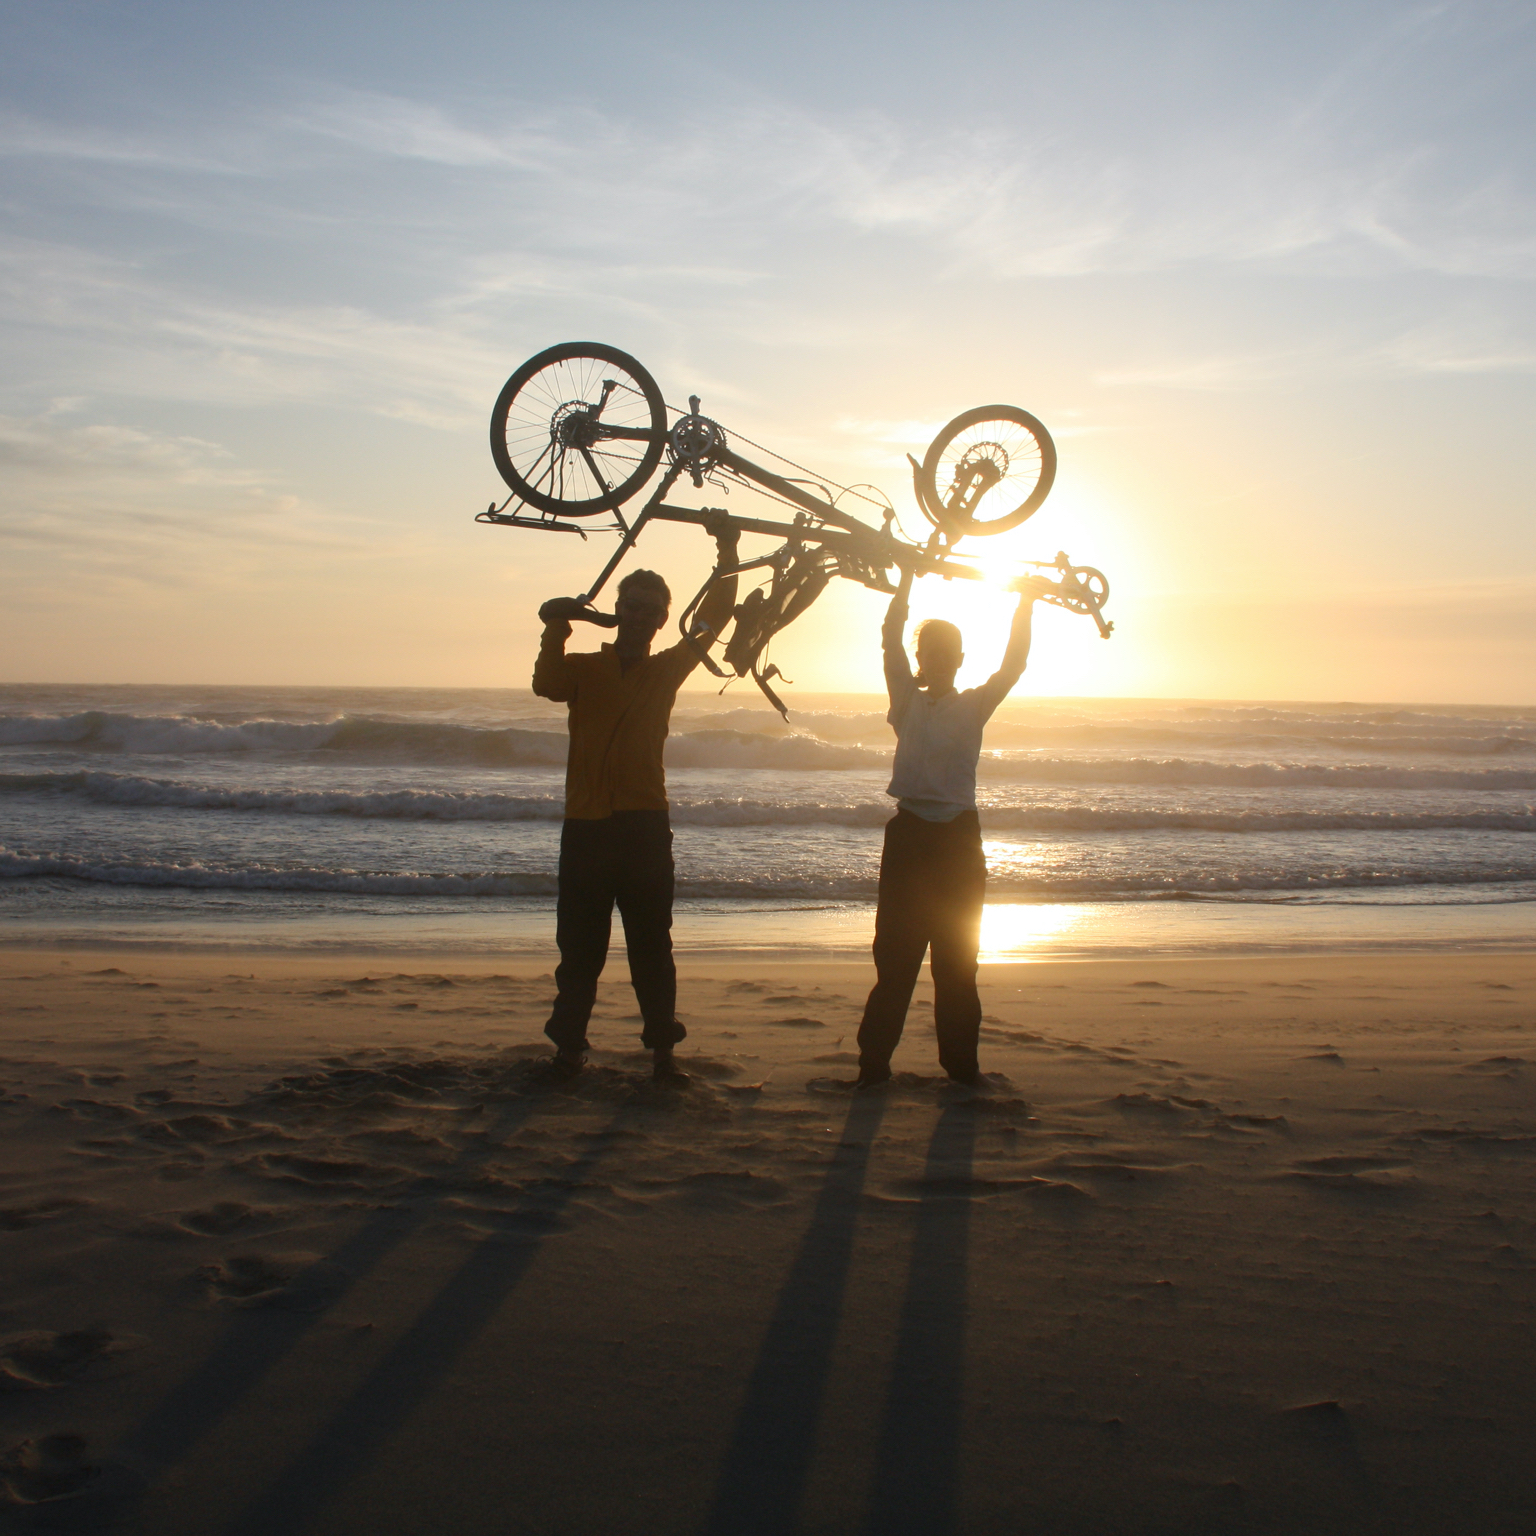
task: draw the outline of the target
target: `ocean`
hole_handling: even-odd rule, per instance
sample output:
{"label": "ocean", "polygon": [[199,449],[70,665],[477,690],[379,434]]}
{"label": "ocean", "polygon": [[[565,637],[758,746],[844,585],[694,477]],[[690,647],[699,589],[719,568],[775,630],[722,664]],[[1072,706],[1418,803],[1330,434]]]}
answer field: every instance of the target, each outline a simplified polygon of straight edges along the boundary
{"label": "ocean", "polygon": [[[0,696],[0,943],[550,955],[565,738],[564,709],[518,690],[7,685]],[[978,786],[990,873],[983,955],[989,959],[1338,947],[1495,947],[1530,943],[1536,893],[1536,708],[1016,698],[990,724]],[[788,726],[745,692],[680,696],[667,755],[678,873],[676,939],[681,951],[726,955],[850,955],[868,952],[892,739],[877,696],[796,695]]]}

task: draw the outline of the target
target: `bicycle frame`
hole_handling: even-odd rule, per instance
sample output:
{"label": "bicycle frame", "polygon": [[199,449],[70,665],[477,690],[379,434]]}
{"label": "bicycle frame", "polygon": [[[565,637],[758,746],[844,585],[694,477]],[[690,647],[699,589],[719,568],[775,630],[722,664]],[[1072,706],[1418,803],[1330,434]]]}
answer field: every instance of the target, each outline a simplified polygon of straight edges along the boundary
{"label": "bicycle frame", "polygon": [[[617,620],[591,607],[649,523],[663,521],[763,536],[782,541],[770,554],[716,568],[678,620],[684,638],[694,644],[705,637],[694,616],[715,581],[753,571],[771,571],[766,592],[760,584],[736,608],[724,659],[739,677],[750,674],[778,709],[785,709],[767,683],[778,669],[763,666],[768,640],[812,604],[833,577],[845,577],[889,596],[920,574],[988,582],[992,577],[953,549],[961,537],[1011,528],[1040,504],[1055,473],[1055,450],[1042,423],[1014,406],[979,407],[954,419],[934,441],[922,465],[912,458],[915,497],[935,529],[923,545],[892,533],[895,510],[882,496],[884,520],[877,528],[837,506],[829,487],[810,473],[801,481],[761,466],[733,449],[719,424],[701,414],[697,395],[669,428],[654,380],[628,355],[598,344],[571,343],[538,354],[509,379],[492,417],[492,453],[514,494],[526,498],[517,512],[506,512],[514,497],[479,514],[478,522],[587,534],[587,528],[561,517],[609,513],[614,521],[599,530],[620,533],[619,544],[583,597],[580,618],[611,627]],[[609,362],[633,382],[624,387],[650,402],[651,425],[622,425],[601,419],[618,383],[606,377],[599,398],[559,403],[550,419],[549,440],[527,470],[512,467],[504,445],[510,411],[519,391],[543,369],[573,359]],[[1010,512],[976,521],[981,500],[1008,473],[1009,457],[1002,441],[982,437],[966,448],[942,494],[935,480],[937,465],[963,429],[998,423],[1005,433],[1021,427],[1041,466],[1033,491]],[[1072,566],[1063,552],[1052,562],[1019,562],[1057,575],[1032,596],[1093,618],[1103,638],[1114,628],[1101,614],[1109,586],[1098,570]],[[787,506],[792,521],[675,505],[667,499],[685,472],[699,491],[722,474]],[[612,480],[604,475],[611,441],[645,446],[635,469]],[[660,465],[667,462],[660,481],[632,522],[619,508]],[[596,483],[565,497],[564,465],[575,458]],[[727,676],[699,644],[700,659],[719,676]],[[523,478],[544,465],[539,482]]]}
{"label": "bicycle frame", "polygon": [[[803,509],[792,523],[740,515],[721,508],[683,508],[664,501],[687,466],[676,461],[631,524],[615,509],[614,518],[624,537],[583,598],[589,604],[595,600],[648,524],[657,521],[705,526],[723,521],[736,531],[783,539],[787,548],[814,544],[837,560],[838,574],[887,595],[894,595],[899,585],[886,574],[892,570],[988,582],[986,573],[954,556],[936,530],[925,547],[907,543],[890,534],[889,521],[878,530],[814,497],[797,485],[725,449],[715,462]],[[1109,637],[1114,623],[1104,620],[1099,602],[1080,578],[1099,574],[1091,568],[1071,566],[1062,551],[1053,562],[1020,562],[1061,572],[1067,591],[1043,599],[1093,617],[1102,637]],[[586,533],[575,525],[508,515],[489,509],[476,520],[508,526],[531,526]],[[614,436],[650,437],[635,429],[614,429]],[[758,568],[771,561],[772,557],[751,561],[741,569]]]}

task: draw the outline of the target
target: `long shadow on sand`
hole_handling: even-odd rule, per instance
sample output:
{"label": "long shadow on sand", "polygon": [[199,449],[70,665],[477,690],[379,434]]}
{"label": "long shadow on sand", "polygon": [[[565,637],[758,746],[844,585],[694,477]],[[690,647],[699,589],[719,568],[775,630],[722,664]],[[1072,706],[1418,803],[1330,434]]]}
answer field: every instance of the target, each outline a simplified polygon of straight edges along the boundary
{"label": "long shadow on sand", "polygon": [[261,1495],[225,1528],[227,1536],[297,1536],[364,1469],[394,1430],[418,1407],[449,1368],[483,1330],[532,1265],[547,1234],[598,1162],[606,1155],[633,1110],[624,1105],[607,1125],[589,1134],[587,1150],[563,1171],[560,1182],[527,1197],[498,1219],[502,1231],[480,1244],[396,1343],[337,1409],[328,1423]]}
{"label": "long shadow on sand", "polygon": [[[184,1458],[244,1400],[276,1365],[294,1350],[330,1308],[299,1311],[259,1310],[239,1314],[208,1358],[189,1378],[173,1390],[119,1444],[116,1456],[152,1480]],[[328,1257],[327,1269],[343,1279],[331,1295],[331,1305],[432,1217],[440,1190],[436,1183],[426,1183],[419,1191],[405,1190],[399,1198],[404,1202],[417,1195],[415,1203],[378,1213]],[[491,1155],[541,1106],[538,1098],[514,1101],[499,1115],[481,1143],[465,1153],[452,1171],[459,1174]]]}
{"label": "long shadow on sand", "polygon": [[711,1536],[781,1536],[794,1528],[818,1432],[820,1412],[850,1264],[855,1224],[873,1140],[884,1109],[884,1096],[855,1096],[808,1228],[770,1319],[720,1475],[707,1528]]}
{"label": "long shadow on sand", "polygon": [[967,1104],[954,1104],[944,1109],[929,1145],[906,1291],[886,1401],[865,1530],[868,1536],[940,1536],[953,1529],[958,1490],[975,1110]]}

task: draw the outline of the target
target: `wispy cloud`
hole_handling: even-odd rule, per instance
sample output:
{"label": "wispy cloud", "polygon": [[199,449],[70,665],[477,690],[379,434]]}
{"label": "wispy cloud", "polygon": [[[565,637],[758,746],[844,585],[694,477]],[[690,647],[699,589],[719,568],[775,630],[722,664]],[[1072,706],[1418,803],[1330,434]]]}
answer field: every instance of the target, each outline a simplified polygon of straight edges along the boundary
{"label": "wispy cloud", "polygon": [[285,119],[288,128],[341,142],[360,154],[427,162],[517,184],[537,200],[519,215],[556,242],[685,240],[706,227],[742,251],[777,243],[786,226],[891,233],[926,242],[944,259],[1006,278],[1172,270],[1198,264],[1306,263],[1339,270],[1398,269],[1513,275],[1536,274],[1536,206],[1530,184],[1509,165],[1472,164],[1429,137],[1351,144],[1363,104],[1333,87],[1279,121],[1260,120],[1220,136],[1149,135],[1145,144],[1106,153],[1102,145],[1047,131],[906,128],[884,112],[820,113],[754,98],[708,124],[677,120],[652,128],[587,112],[509,122],[493,131],[456,122],[441,108],[406,99],[346,92]]}
{"label": "wispy cloud", "polygon": [[1382,362],[1393,370],[1432,374],[1527,374],[1536,371],[1536,315],[1515,317],[1481,305],[1460,305],[1453,314],[1406,330],[1386,344],[1381,351]]}
{"label": "wispy cloud", "polygon": [[216,127],[193,153],[184,135],[115,134],[15,117],[0,123],[0,151],[127,167],[144,176],[219,170],[281,181],[341,160],[409,163],[442,173],[438,185],[403,191],[400,206],[371,213],[402,228],[433,210],[464,220],[459,252],[481,243],[566,254],[599,246],[644,254],[636,265],[649,269],[658,251],[710,245],[747,260],[782,249],[785,234],[842,229],[895,235],[926,244],[940,259],[1007,278],[1166,271],[1196,265],[1286,264],[1337,270],[1417,270],[1528,277],[1536,274],[1536,191],[1527,159],[1515,147],[1469,155],[1450,125],[1430,114],[1405,115],[1393,99],[1411,66],[1426,76],[1447,17],[1420,16],[1414,26],[1388,26],[1286,106],[1225,122],[1149,122],[1141,134],[1084,133],[1024,119],[1014,125],[911,127],[883,110],[816,111],[746,89],[732,106],[676,107],[650,121],[587,109],[481,106],[473,115],[433,101],[379,91],[312,87],[304,98]]}
{"label": "wispy cloud", "polygon": [[[442,106],[389,94],[327,90],[229,130],[206,156],[175,145],[9,120],[0,141],[12,157],[58,157],[114,169],[100,196],[138,203],[248,243],[252,253],[314,239],[321,221],[337,264],[354,252],[365,278],[354,301],[253,296],[257,283],[189,281],[155,249],[15,238],[0,250],[0,300],[12,325],[70,334],[90,359],[78,384],[100,391],[241,402],[318,400],[433,426],[466,428],[484,416],[489,384],[552,332],[539,314],[606,314],[656,330],[688,323],[770,344],[836,345],[841,319],[816,296],[816,263],[872,263],[890,281],[920,283],[935,273],[997,281],[1204,269],[1536,275],[1536,201],[1512,168],[1457,167],[1435,145],[1391,144],[1341,156],[1332,149],[1352,108],[1333,91],[1248,139],[1161,143],[1114,153],[1023,130],[912,132],[884,113],[823,114],[754,97],[697,133],[683,120],[651,127],[586,111],[467,123]],[[1425,338],[1379,336],[1336,349],[1286,346],[1135,362],[1101,372],[1102,384],[1239,390],[1368,355],[1378,368],[1458,372],[1528,369],[1531,349],[1520,344],[1432,346]],[[315,204],[314,167],[341,155],[325,174],[354,179],[409,162],[431,175],[341,216]],[[379,263],[411,271],[407,304],[398,282],[378,283]],[[199,189],[213,170],[236,177],[214,201]]]}
{"label": "wispy cloud", "polygon": [[15,111],[0,112],[0,158],[72,161],[159,170],[233,173],[239,169],[238,163],[193,152],[185,136],[147,136],[139,132],[114,131],[86,125],[53,123]]}
{"label": "wispy cloud", "polygon": [[[365,152],[455,167],[495,167],[550,174],[568,173],[575,143],[589,135],[579,133],[560,136],[530,124],[513,124],[489,133],[453,121],[446,112],[432,104],[376,92],[338,90],[284,113],[276,122],[302,137],[312,135],[335,140]],[[589,134],[602,128],[600,119],[589,124]]]}
{"label": "wispy cloud", "polygon": [[35,330],[40,322],[89,346],[94,390],[238,404],[271,401],[320,401],[431,425],[459,426],[484,414],[485,381],[501,369],[505,354],[452,320],[405,321],[353,306],[262,304],[212,298],[149,273],[139,264],[66,247],[16,241],[0,248],[0,321]]}
{"label": "wispy cloud", "polygon": [[263,479],[219,444],[191,437],[153,433],[138,428],[71,420],[67,411],[29,417],[0,417],[0,465],[9,489],[0,523],[0,542],[19,564],[44,555],[53,573],[112,586],[224,586],[241,583],[252,566],[324,555],[359,558],[380,544],[378,532]]}

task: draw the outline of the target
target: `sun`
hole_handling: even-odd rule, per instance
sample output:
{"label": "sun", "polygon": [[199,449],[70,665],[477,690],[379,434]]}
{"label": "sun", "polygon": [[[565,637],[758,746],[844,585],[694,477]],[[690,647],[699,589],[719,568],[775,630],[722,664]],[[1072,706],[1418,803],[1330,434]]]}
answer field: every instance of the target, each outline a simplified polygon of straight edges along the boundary
{"label": "sun", "polygon": [[932,617],[955,623],[962,636],[965,658],[956,683],[962,689],[978,685],[997,669],[1006,646],[1017,600],[1001,583],[955,579],[947,581],[929,576],[914,584],[910,605],[911,621],[909,636],[917,624]]}
{"label": "sun", "polygon": [[1021,576],[1036,573],[1037,568],[1029,563],[1029,556],[1039,559],[1039,550],[1020,540],[1016,533],[989,539],[973,538],[964,542],[957,562],[980,572],[981,579],[925,577],[914,584],[910,604],[912,626],[928,618],[941,618],[956,625],[962,633],[966,659],[956,682],[961,689],[978,685],[997,669],[1006,648],[1018,600],[1011,586]]}
{"label": "sun", "polygon": [[[1116,526],[1120,512],[1078,487],[1058,485],[1051,503],[1040,516],[997,536],[968,536],[958,545],[957,562],[978,571],[981,579],[925,577],[914,584],[910,603],[912,626],[927,618],[943,618],[961,629],[966,658],[956,682],[961,689],[977,686],[998,668],[1005,650],[1018,599],[1010,587],[1021,576],[1038,575],[1056,579],[1050,563],[1064,542],[1074,562],[1094,566],[1100,563],[1092,557],[1104,539],[1104,528]],[[1035,605],[1030,666],[1032,681],[1022,691],[1059,693],[1102,692],[1107,656],[1098,651],[1102,643],[1092,618],[1044,602]]]}

